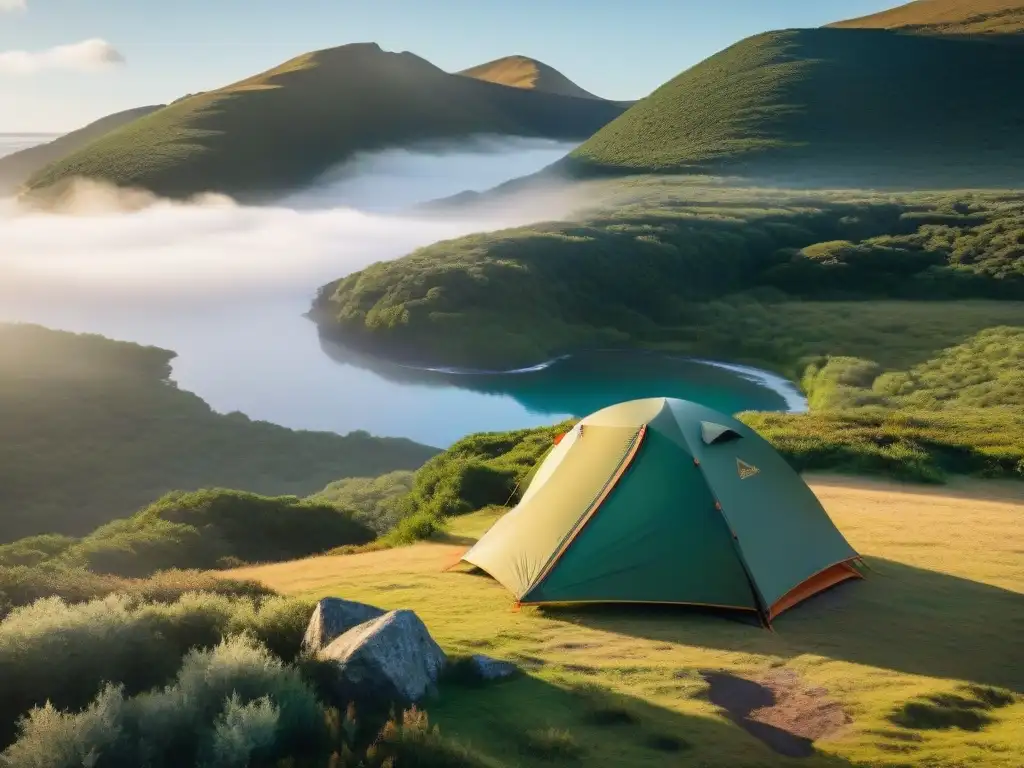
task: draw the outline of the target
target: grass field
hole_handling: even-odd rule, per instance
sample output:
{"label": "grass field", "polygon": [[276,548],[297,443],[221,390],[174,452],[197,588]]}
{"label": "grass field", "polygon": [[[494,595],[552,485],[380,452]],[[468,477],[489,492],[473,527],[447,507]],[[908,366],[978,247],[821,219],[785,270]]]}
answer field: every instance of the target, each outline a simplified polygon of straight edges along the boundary
{"label": "grass field", "polygon": [[782,615],[773,633],[723,617],[678,610],[528,608],[514,612],[510,595],[491,579],[459,569],[442,572],[494,519],[495,512],[479,512],[455,520],[445,540],[353,556],[331,556],[231,571],[229,576],[257,579],[282,592],[310,597],[341,596],[390,608],[413,607],[448,653],[482,652],[516,661],[530,674],[510,682],[478,690],[447,690],[427,709],[443,731],[510,765],[558,765],[659,766],[668,764],[770,766],[794,765],[736,726],[709,701],[702,671],[711,669],[752,677],[790,668],[840,702],[853,722],[816,744],[816,754],[800,762],[810,768],[838,768],[851,765],[1018,768],[1024,745],[1024,670],[1013,658],[1024,622],[1024,534],[1020,524],[1024,492],[1016,483],[957,481],[937,492],[885,482],[812,475],[809,480],[835,522],[872,567],[865,581],[844,584]]}

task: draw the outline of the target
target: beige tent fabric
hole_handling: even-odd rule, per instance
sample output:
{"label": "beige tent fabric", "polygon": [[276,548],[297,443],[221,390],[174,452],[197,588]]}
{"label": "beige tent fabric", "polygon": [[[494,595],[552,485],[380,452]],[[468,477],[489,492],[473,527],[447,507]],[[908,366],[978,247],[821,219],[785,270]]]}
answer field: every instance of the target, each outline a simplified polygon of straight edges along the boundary
{"label": "beige tent fabric", "polygon": [[514,509],[498,520],[490,530],[462,559],[485,570],[519,599],[526,594],[564,543],[573,533],[619,468],[642,428],[642,423],[628,426],[595,426],[586,423],[573,429],[547,458],[535,477],[523,499]]}

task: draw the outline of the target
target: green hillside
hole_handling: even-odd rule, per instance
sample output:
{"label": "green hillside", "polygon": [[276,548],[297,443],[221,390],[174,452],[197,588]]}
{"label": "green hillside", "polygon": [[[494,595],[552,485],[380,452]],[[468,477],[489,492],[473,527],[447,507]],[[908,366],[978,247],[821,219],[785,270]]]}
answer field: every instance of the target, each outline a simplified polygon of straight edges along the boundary
{"label": "green hillside", "polygon": [[[580,348],[642,345],[759,364],[799,378],[804,355],[895,351],[896,363],[910,363],[903,342],[915,339],[932,352],[990,325],[1020,325],[1024,316],[1024,201],[1022,194],[817,192],[732,187],[698,182],[685,177],[654,177],[592,183],[583,195],[596,202],[582,220],[541,223],[436,243],[395,261],[379,263],[322,287],[312,312],[326,336],[378,356],[434,364],[492,368],[526,366]],[[996,302],[968,303],[965,299],[1000,299]]]}
{"label": "green hillside", "polygon": [[231,490],[219,489],[168,493],[130,517],[113,520],[80,539],[49,534],[22,539],[0,547],[0,567],[38,566],[44,563],[51,568],[85,569],[95,573],[130,577],[148,577],[158,571],[172,569],[211,569],[250,562],[255,563],[299,558],[340,546],[365,544],[375,536],[373,530],[354,519],[354,513],[324,502],[307,501],[291,496],[273,498]]}
{"label": "green hillside", "polygon": [[120,185],[141,187],[172,197],[214,190],[250,196],[305,184],[322,172],[362,151],[465,138],[480,133],[563,139],[583,139],[624,111],[614,103],[509,87],[446,73],[411,53],[389,53],[370,43],[349,45],[306,54],[246,80],[181,100],[117,131],[45,168],[29,182],[37,190],[79,176],[106,180]]}
{"label": "green hillside", "polygon": [[945,34],[1000,34],[1024,32],[1024,3],[1019,0],[917,0],[901,6],[874,14],[833,23],[827,26],[841,28],[883,28]]}
{"label": "green hillside", "polygon": [[249,419],[241,413],[217,414],[196,395],[179,389],[169,378],[173,352],[90,336],[53,331],[36,326],[0,324],[0,517],[0,542],[40,533],[83,535],[107,521],[127,516],[171,490],[226,486],[264,494],[309,494],[340,477],[375,475],[398,469],[415,469],[437,451],[405,439],[376,438],[359,431],[346,436],[329,433],[295,431]]}
{"label": "green hillside", "polygon": [[49,164],[81,149],[105,134],[159,109],[164,105],[158,105],[130,109],[107,116],[49,142],[22,150],[0,158],[0,195],[10,194],[17,191],[32,175]]}
{"label": "green hillside", "polygon": [[1019,141],[1024,120],[1024,79],[1006,74],[1024,70],[1024,46],[1004,42],[1012,37],[972,38],[905,34],[886,30],[825,28],[769,32],[740,41],[677,76],[599,131],[555,167],[574,176],[660,172],[734,174],[782,184],[821,186],[881,185],[902,188],[1016,187],[1024,183],[1024,142]]}
{"label": "green hillside", "polygon": [[578,86],[559,71],[537,60],[524,56],[514,55],[501,58],[458,72],[457,74],[485,81],[512,87],[581,98],[598,99],[600,98]]}

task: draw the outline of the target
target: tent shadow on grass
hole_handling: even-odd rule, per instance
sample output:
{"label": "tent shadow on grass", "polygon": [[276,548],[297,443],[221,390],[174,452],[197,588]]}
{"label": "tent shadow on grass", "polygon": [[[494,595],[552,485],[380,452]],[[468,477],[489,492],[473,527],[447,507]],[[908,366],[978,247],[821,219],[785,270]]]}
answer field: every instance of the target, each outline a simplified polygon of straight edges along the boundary
{"label": "tent shadow on grass", "polygon": [[865,558],[871,567],[866,579],[843,583],[794,607],[774,621],[775,633],[753,629],[741,632],[735,623],[674,606],[547,606],[542,609],[546,618],[645,639],[793,658],[803,653],[925,676],[959,679],[1024,692],[1024,666],[1011,663],[1011,650],[1024,634],[1024,599],[1020,594],[1001,588],[880,558]]}
{"label": "tent shadow on grass", "polygon": [[[564,686],[533,676],[520,675],[508,681],[455,690],[444,687],[441,697],[426,706],[432,722],[438,724],[443,734],[508,765],[627,765],[634,766],[693,765],[725,766],[789,764],[787,759],[734,723],[727,720],[676,712],[640,699],[596,688]],[[807,768],[852,768],[852,762],[808,746],[808,755],[800,763]]]}

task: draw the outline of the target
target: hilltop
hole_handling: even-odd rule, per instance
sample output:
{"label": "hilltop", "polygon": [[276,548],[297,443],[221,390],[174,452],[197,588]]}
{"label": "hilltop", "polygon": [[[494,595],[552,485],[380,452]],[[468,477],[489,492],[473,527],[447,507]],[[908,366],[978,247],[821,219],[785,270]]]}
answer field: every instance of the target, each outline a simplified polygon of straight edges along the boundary
{"label": "hilltop", "polygon": [[305,185],[330,168],[351,159],[356,153],[398,146],[441,144],[481,134],[573,140],[583,139],[622,113],[624,108],[615,103],[510,87],[445,72],[412,53],[390,53],[371,43],[349,45],[305,54],[267,71],[222,88],[190,96],[131,123],[46,167],[28,182],[37,191],[81,175],[178,198],[210,190],[252,197]]}
{"label": "hilltop", "polygon": [[458,72],[457,74],[506,86],[579,98],[596,99],[601,98],[578,86],[559,71],[535,59],[519,55],[514,55],[501,58]]}
{"label": "hilltop", "polygon": [[170,364],[175,354],[169,350],[50,330],[35,325],[0,325],[0,542],[40,533],[84,534],[101,524],[132,513],[170,490],[225,486],[265,494],[309,494],[342,477],[375,475],[398,469],[415,469],[438,451],[406,439],[378,438],[359,431],[345,436],[324,432],[295,431],[264,422],[252,421],[241,413],[217,414],[198,396],[178,388],[170,378]]}
{"label": "hilltop", "polygon": [[838,28],[878,28],[946,34],[1000,34],[1024,32],[1024,3],[1019,0],[917,0],[901,6],[874,14],[833,23],[826,26]]}
{"label": "hilltop", "polygon": [[597,133],[550,170],[581,178],[612,174],[673,173],[738,175],[787,186],[882,186],[912,188],[1014,187],[1024,184],[1024,145],[1018,140],[1024,119],[1024,80],[1005,76],[1024,69],[1024,45],[1003,45],[1004,37],[974,38],[906,34],[880,29],[823,28],[774,31],[744,39],[678,75]]}
{"label": "hilltop", "polygon": [[49,142],[22,150],[0,158],[0,195],[10,194],[17,191],[32,175],[49,164],[81,149],[93,141],[107,133],[162,108],[164,104],[130,109],[109,115]]}

